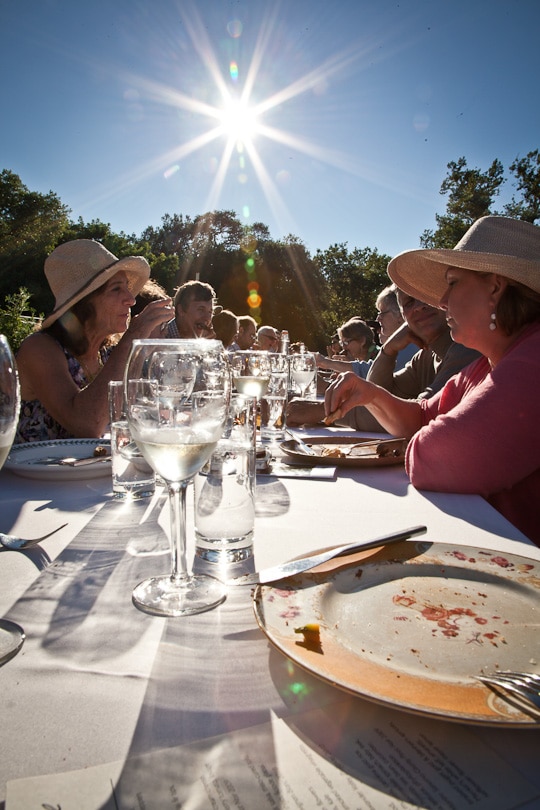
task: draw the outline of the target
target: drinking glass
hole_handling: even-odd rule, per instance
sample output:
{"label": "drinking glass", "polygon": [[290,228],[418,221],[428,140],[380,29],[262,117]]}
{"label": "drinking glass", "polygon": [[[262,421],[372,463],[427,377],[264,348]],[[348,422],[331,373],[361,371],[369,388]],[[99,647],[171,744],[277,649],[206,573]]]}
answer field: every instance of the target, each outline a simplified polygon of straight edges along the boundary
{"label": "drinking glass", "polygon": [[271,369],[270,360],[267,352],[251,350],[233,352],[229,359],[232,376],[232,382],[238,393],[255,397],[259,399],[266,393],[270,381]]}
{"label": "drinking glass", "polygon": [[305,352],[290,355],[290,370],[291,380],[297,384],[300,390],[300,396],[304,398],[309,387],[316,375],[317,371],[317,367],[316,358],[314,354],[310,352]]}
{"label": "drinking glass", "polygon": [[18,376],[15,361],[8,342],[4,335],[0,335],[0,470],[6,460],[12,445],[18,423],[20,406],[20,394]]}
{"label": "drinking glass", "polygon": [[140,583],[133,592],[133,601],[136,607],[151,614],[163,616],[180,616],[199,613],[212,608],[224,601],[226,594],[224,585],[213,577],[188,573],[186,558],[186,487],[210,457],[221,435],[227,412],[230,393],[230,374],[221,342],[207,339],[188,340],[134,340],[125,373],[125,387],[127,418],[132,435],[147,462],[167,484],[171,521],[171,548],[172,570],[170,574],[150,578]]}
{"label": "drinking glass", "polygon": [[290,356],[279,353],[270,353],[269,357],[271,369],[270,378],[267,391],[261,398],[260,404],[261,422],[261,441],[275,443],[283,439],[284,415],[284,410],[287,398],[289,379],[289,364]]}

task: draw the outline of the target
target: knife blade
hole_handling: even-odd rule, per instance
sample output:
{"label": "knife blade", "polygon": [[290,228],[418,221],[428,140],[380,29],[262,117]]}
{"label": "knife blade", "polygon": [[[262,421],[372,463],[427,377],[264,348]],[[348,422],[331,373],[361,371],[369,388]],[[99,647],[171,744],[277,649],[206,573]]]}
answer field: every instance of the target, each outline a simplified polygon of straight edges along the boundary
{"label": "knife blade", "polygon": [[336,547],[320,553],[294,560],[256,572],[233,578],[227,581],[226,585],[238,586],[262,584],[266,584],[287,578],[311,569],[334,558],[351,554],[357,552],[391,544],[425,533],[428,528],[424,526],[415,526],[410,528],[369,540],[360,541]]}

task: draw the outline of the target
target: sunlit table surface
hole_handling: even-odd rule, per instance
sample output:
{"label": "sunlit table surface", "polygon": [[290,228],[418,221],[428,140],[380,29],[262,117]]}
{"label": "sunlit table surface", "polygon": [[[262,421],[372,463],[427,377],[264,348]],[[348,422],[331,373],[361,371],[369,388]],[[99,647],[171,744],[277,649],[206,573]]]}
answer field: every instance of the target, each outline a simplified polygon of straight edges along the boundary
{"label": "sunlit table surface", "polygon": [[[345,706],[349,722],[358,722],[357,738],[380,723],[397,730],[414,726],[434,735],[443,752],[481,742],[497,757],[537,788],[521,807],[540,806],[540,731],[466,726],[412,715],[344,694],[303,672],[300,678],[280,653],[272,649],[254,619],[250,588],[231,589],[225,603],[215,610],[192,617],[165,620],[138,612],[131,604],[131,588],[145,577],[168,570],[168,508],[161,488],[154,498],[128,505],[113,501],[109,477],[69,482],[26,479],[5,470],[0,473],[0,530],[31,538],[67,522],[67,526],[36,548],[23,552],[0,552],[0,616],[22,624],[27,637],[20,653],[0,668],[1,712],[0,802],[5,799],[7,781],[78,770],[120,761],[124,777],[133,761],[139,776],[145,767],[137,757],[250,729],[261,729],[254,739],[272,743],[270,717],[292,718],[330,706]],[[334,480],[264,477],[258,478],[254,560],[228,570],[238,573],[271,565],[312,550],[425,523],[429,540],[484,547],[540,559],[540,551],[480,497],[415,491],[401,465],[375,469],[340,468]],[[378,791],[374,807],[414,807],[406,790],[389,786]],[[305,687],[300,694],[290,689],[291,679],[300,679]],[[130,808],[118,790],[113,807]],[[277,807],[298,806],[282,795]],[[194,799],[193,807],[212,807],[212,802]],[[421,806],[440,807],[434,796]],[[437,781],[430,780],[432,793],[437,793]],[[187,526],[192,527],[191,507]]]}

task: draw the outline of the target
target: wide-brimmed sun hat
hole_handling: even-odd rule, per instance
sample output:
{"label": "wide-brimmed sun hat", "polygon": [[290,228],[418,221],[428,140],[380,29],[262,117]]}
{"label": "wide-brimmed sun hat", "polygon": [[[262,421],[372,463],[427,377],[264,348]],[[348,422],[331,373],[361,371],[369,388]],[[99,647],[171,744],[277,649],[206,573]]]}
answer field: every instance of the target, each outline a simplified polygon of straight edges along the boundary
{"label": "wide-brimmed sun hat", "polygon": [[388,274],[398,287],[406,293],[437,308],[447,288],[445,273],[450,266],[478,272],[495,273],[522,284],[540,293],[540,228],[528,222],[500,216],[486,216],[476,221],[453,249],[422,249],[405,251],[391,260],[388,266]]}
{"label": "wide-brimmed sun hat", "polygon": [[150,276],[150,266],[143,256],[132,256],[119,259],[99,242],[87,239],[79,239],[64,243],[55,248],[45,261],[45,274],[50,287],[55,297],[55,309],[43,322],[42,327],[46,328],[59,318],[75,304],[90,293],[95,291],[120,271],[126,272],[131,293],[136,296]]}

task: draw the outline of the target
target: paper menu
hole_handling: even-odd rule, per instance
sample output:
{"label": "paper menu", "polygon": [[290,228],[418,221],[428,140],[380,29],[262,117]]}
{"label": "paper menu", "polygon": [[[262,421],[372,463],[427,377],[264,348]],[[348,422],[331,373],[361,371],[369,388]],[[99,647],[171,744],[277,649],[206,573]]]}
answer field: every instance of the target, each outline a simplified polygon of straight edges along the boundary
{"label": "paper menu", "polygon": [[6,810],[27,810],[31,807],[88,810],[138,810],[157,806],[161,810],[232,808],[239,810],[310,810],[314,808],[349,810],[365,807],[411,810],[415,808],[440,808],[444,810],[510,810],[540,800],[540,786],[531,783],[478,739],[472,730],[390,711],[362,702],[360,711],[351,711],[351,700],[347,700],[282,720],[273,714],[270,722],[214,738],[129,759],[124,763],[102,765],[67,773],[21,779],[8,783]]}

